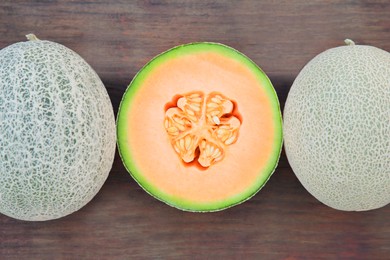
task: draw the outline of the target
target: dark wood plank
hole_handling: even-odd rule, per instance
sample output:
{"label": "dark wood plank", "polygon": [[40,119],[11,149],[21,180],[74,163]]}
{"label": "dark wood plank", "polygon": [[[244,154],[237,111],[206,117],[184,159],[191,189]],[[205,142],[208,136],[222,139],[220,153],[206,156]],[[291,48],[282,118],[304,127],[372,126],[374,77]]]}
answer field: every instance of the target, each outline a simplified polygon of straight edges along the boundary
{"label": "dark wood plank", "polygon": [[[23,222],[0,215],[0,258],[9,259],[63,259],[88,258],[117,259],[140,258],[177,259],[187,258],[258,259],[388,259],[390,255],[390,206],[367,212],[348,212],[336,211],[321,204],[306,192],[294,175],[283,154],[278,168],[269,182],[258,194],[246,203],[224,211],[208,214],[195,214],[176,210],[150,197],[130,178],[117,155],[109,178],[99,194],[83,209],[62,219],[45,222]],[[161,52],[176,45],[196,41],[213,41],[227,44],[243,52],[261,66],[274,84],[283,107],[289,89],[298,72],[310,59],[323,50],[343,44],[344,38],[351,38],[358,43],[373,45],[390,51],[390,5],[388,1],[208,1],[89,1],[6,1],[0,2],[0,48],[24,39],[25,34],[33,32],[41,38],[59,42],[75,50],[92,65],[105,83],[116,111],[124,91],[134,75],[149,59]]]}

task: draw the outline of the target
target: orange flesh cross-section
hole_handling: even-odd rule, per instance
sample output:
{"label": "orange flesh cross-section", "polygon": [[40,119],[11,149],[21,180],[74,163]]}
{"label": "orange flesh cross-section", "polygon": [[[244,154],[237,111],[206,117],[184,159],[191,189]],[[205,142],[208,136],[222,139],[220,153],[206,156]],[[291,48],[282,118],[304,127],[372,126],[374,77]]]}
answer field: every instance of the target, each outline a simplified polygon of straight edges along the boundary
{"label": "orange flesh cross-section", "polygon": [[217,93],[212,93],[206,96],[201,92],[191,92],[178,99],[176,107],[172,107],[167,110],[164,125],[173,147],[176,152],[185,163],[189,163],[196,159],[202,167],[208,167],[217,162],[222,160],[224,156],[224,150],[238,139],[238,133],[241,123],[238,118],[231,114],[233,111],[233,102],[228,99],[221,94]]}
{"label": "orange flesh cross-section", "polygon": [[[275,106],[267,88],[257,75],[260,71],[255,72],[244,63],[219,52],[205,50],[170,57],[154,66],[140,82],[126,110],[121,111],[126,119],[122,127],[127,136],[120,145],[127,146],[131,154],[128,164],[136,179],[151,193],[170,203],[188,202],[197,205],[207,205],[211,203],[221,203],[228,200],[240,202],[241,194],[253,194],[270,174],[266,169],[280,149],[281,144],[278,130],[281,126],[278,107]],[[216,95],[220,95],[224,101],[222,106],[214,106]],[[214,146],[214,151],[207,147],[207,143]],[[188,167],[195,162],[200,167]],[[174,99],[168,108],[166,103]],[[207,140],[205,149],[203,140]],[[200,94],[200,99],[194,95]],[[190,140],[186,139],[190,134]]]}

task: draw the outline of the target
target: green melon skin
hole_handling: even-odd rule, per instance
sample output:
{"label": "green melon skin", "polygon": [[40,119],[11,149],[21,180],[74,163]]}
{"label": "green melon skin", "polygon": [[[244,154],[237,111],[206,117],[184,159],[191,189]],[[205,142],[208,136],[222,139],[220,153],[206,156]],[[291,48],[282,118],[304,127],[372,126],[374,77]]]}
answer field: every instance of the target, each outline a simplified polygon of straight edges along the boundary
{"label": "green melon skin", "polygon": [[355,45],[349,40],[345,41],[352,45],[333,48],[320,54],[312,60],[304,67],[295,80],[288,95],[284,111],[284,138],[285,148],[289,163],[298,178],[306,189],[321,202],[335,209],[347,211],[361,211],[374,209],[382,207],[390,203],[390,54],[383,50],[370,46]]}
{"label": "green melon skin", "polygon": [[115,120],[112,106],[105,87],[96,73],[79,55],[62,45],[30,37],[31,41],[16,43],[0,50],[0,212],[12,218],[29,221],[40,221],[60,218],[79,210],[95,196],[106,180],[114,159],[116,140]]}
{"label": "green melon skin", "polygon": [[[117,117],[117,141],[119,154],[125,167],[129,173],[142,189],[146,191],[149,195],[166,204],[177,209],[190,212],[214,212],[223,210],[240,204],[250,199],[262,189],[276,169],[281,152],[283,139],[282,132],[282,118],[278,98],[270,80],[264,72],[251,60],[246,56],[238,51],[228,46],[219,43],[207,42],[197,42],[177,46],[158,55],[148,62],[135,76],[129,85],[121,101]],[[133,151],[131,147],[127,145],[126,133],[130,130],[126,127],[128,123],[126,116],[127,111],[131,108],[133,99],[137,92],[142,86],[142,82],[148,79],[149,74],[156,68],[165,62],[176,57],[189,54],[193,52],[210,51],[221,53],[246,65],[256,76],[263,85],[266,90],[272,106],[274,118],[279,119],[275,128],[276,135],[275,146],[268,164],[264,166],[261,172],[262,177],[244,192],[226,200],[213,203],[201,204],[196,203],[179,198],[163,192],[159,188],[144,178],[141,170],[137,167],[137,163],[134,159],[136,151]]]}

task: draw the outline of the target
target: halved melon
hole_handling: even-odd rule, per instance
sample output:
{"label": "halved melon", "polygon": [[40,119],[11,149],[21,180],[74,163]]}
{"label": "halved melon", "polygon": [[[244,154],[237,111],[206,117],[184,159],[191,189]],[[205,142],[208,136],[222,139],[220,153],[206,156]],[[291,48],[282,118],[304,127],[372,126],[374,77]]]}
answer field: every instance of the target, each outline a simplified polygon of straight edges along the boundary
{"label": "halved melon", "polygon": [[282,122],[278,99],[270,80],[256,64],[239,52],[224,45],[213,43],[194,43],[176,47],[161,54],[145,65],[132,81],[124,95],[118,112],[117,127],[119,152],[126,168],[141,187],[154,197],[172,206],[183,210],[204,212],[221,210],[243,202],[251,197],[264,186],[276,167],[280,155],[282,143]]}

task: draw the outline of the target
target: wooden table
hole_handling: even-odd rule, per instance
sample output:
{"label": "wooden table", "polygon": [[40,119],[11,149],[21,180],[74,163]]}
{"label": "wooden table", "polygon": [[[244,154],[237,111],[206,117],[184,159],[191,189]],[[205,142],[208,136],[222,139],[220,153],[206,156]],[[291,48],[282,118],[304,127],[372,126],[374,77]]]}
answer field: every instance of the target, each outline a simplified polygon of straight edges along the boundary
{"label": "wooden table", "polygon": [[[390,205],[377,210],[366,212],[342,212],[326,207],[310,195],[301,185],[293,173],[283,153],[278,169],[268,183],[254,198],[243,204],[221,212],[205,214],[183,212],[167,206],[148,195],[130,178],[117,155],[108,179],[98,195],[87,205],[78,212],[58,220],[43,222],[23,222],[0,215],[0,259],[115,259],[146,258],[171,259],[390,259]],[[24,39],[25,34],[33,32],[40,38],[62,43],[80,54],[94,67],[106,85],[116,113],[121,98],[128,84],[137,71],[150,59],[159,53],[176,45],[196,41],[214,41],[229,45],[243,52],[261,66],[274,84],[283,107],[290,86],[302,67],[317,54],[329,48],[342,45],[345,38],[351,38],[358,44],[369,44],[390,51],[390,1],[385,1],[195,1],[124,1],[7,1],[0,2],[0,48]]]}

